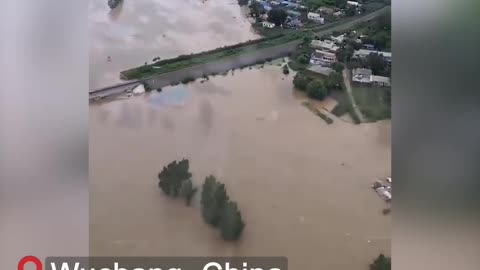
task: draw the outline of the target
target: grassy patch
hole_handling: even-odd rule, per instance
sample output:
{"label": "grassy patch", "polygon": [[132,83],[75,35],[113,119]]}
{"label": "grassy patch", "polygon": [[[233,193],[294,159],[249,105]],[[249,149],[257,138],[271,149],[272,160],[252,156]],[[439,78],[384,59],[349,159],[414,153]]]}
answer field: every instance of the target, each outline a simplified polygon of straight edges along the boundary
{"label": "grassy patch", "polygon": [[308,66],[308,64],[302,64],[297,61],[293,60],[290,60],[288,63],[288,68],[289,66],[292,70],[297,71],[301,71],[305,70]]}
{"label": "grassy patch", "polygon": [[366,120],[373,122],[377,121],[391,118],[390,88],[364,87],[352,87],[353,95],[358,106],[363,115],[368,119]]}
{"label": "grassy patch", "polygon": [[146,65],[121,72],[121,77],[128,79],[139,79],[151,76],[170,72],[186,68],[197,65],[220,60],[220,59],[239,55],[251,52],[260,49],[272,47],[290,42],[301,38],[302,36],[298,34],[292,34],[288,35],[279,35],[272,37],[255,40],[224,47],[209,51],[196,54],[183,55],[170,59],[162,60],[150,65]]}
{"label": "grassy patch", "polygon": [[313,106],[310,102],[306,101],[301,104],[303,105],[309,109],[311,111],[322,119],[328,124],[332,124],[333,123],[333,119],[332,119],[325,114],[320,110],[319,110]]}

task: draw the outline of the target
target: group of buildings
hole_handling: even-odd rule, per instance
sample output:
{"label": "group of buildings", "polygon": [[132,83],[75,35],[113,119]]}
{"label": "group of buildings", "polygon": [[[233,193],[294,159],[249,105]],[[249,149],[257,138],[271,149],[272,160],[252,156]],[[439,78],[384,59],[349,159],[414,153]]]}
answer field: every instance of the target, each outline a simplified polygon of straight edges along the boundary
{"label": "group of buildings", "polygon": [[[320,70],[324,73],[326,72],[326,68],[328,68],[334,63],[338,61],[337,56],[337,52],[341,47],[346,38],[345,34],[337,36],[331,36],[330,39],[318,40],[312,40],[311,44],[310,44],[314,51],[311,56],[310,63],[313,66],[320,66],[325,68],[317,68],[313,67],[311,71]],[[357,68],[352,70],[352,82],[371,86],[384,87],[390,86],[390,78],[388,77],[374,75],[371,69],[363,68]],[[369,49],[360,49],[354,51],[353,58],[361,59],[365,59],[371,54],[379,54],[387,64],[391,65],[391,60],[392,56],[391,52],[385,52]]]}
{"label": "group of buildings", "polygon": [[[277,0],[250,0],[256,2],[260,4],[267,13],[259,17],[263,22],[261,23],[263,27],[270,28],[276,27],[273,24],[268,22],[268,13],[271,9],[275,7],[279,7],[283,8],[286,12],[288,16],[287,20],[284,27],[297,29],[303,27],[306,22],[307,21],[320,24],[325,24],[326,20],[325,19],[326,16],[332,16],[337,18],[345,15],[345,11],[337,8],[327,7],[321,7],[316,10],[307,12],[307,7],[303,4],[303,0],[285,0],[281,1]],[[360,7],[362,5],[357,2],[353,1],[347,1],[348,6]]]}
{"label": "group of buildings", "polygon": [[390,79],[389,77],[379,76],[373,75],[373,74],[371,69],[363,68],[357,68],[352,70],[352,82],[368,85],[380,87],[389,87],[390,85]]}

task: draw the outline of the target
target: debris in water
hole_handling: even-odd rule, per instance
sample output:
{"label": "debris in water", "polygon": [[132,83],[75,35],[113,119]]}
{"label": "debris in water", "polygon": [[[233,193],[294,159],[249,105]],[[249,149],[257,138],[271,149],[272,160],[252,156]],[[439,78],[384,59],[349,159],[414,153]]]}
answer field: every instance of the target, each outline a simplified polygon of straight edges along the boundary
{"label": "debris in water", "polygon": [[145,88],[143,84],[139,84],[139,85],[135,87],[132,91],[134,95],[141,94],[145,92]]}

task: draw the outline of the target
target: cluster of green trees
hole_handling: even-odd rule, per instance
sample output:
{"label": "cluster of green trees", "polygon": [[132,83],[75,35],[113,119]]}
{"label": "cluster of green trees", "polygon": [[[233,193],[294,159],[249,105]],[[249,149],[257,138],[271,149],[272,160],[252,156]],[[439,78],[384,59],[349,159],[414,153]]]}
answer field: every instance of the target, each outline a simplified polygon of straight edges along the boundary
{"label": "cluster of green trees", "polygon": [[230,200],[225,188],[225,185],[217,181],[214,176],[211,175],[206,177],[202,190],[201,198],[202,212],[202,216],[206,223],[220,229],[222,238],[231,241],[239,239],[245,226],[236,202]]}
{"label": "cluster of green trees", "polygon": [[272,8],[268,13],[268,19],[270,22],[275,23],[276,26],[279,26],[284,24],[288,16],[287,12],[284,9],[275,7],[276,8]]}
{"label": "cluster of green trees", "polygon": [[327,77],[323,79],[318,79],[311,76],[304,72],[298,72],[293,79],[293,83],[296,89],[306,92],[309,97],[315,99],[322,100],[330,93],[334,90],[342,89],[343,78],[340,72],[333,72]]}
{"label": "cluster of green trees", "polygon": [[[237,203],[231,200],[226,191],[225,185],[216,180],[213,175],[206,177],[202,189],[201,197],[202,215],[206,223],[220,229],[222,238],[229,241],[233,241],[239,239],[244,229],[245,225],[238,207]],[[192,175],[189,170],[189,159],[182,159],[180,162],[174,161],[170,163],[162,169],[158,176],[159,180],[159,188],[167,195],[173,197],[180,197],[184,199],[187,205],[190,205],[192,200],[198,189],[193,184],[191,179]]]}
{"label": "cluster of green trees", "polygon": [[263,6],[263,5],[258,2],[254,0],[252,0],[250,5],[249,7],[250,11],[250,15],[253,17],[257,18],[261,15],[266,13],[266,11]]}
{"label": "cluster of green trees", "polygon": [[380,254],[369,267],[370,270],[391,270],[391,258],[389,257],[387,257],[382,254]]}
{"label": "cluster of green trees", "polygon": [[175,161],[172,162],[162,169],[158,176],[159,180],[159,188],[167,195],[173,197],[182,197],[185,201],[187,205],[190,205],[192,199],[198,189],[194,187],[191,178],[192,175],[189,171],[189,159],[184,159],[179,162]]}

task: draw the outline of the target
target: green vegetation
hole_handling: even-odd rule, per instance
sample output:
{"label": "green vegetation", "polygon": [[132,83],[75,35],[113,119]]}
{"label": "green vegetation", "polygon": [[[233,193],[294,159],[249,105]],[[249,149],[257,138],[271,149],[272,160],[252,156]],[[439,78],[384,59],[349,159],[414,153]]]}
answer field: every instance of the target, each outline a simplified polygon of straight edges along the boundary
{"label": "green vegetation", "polygon": [[332,66],[332,67],[336,72],[340,73],[342,72],[344,68],[344,64],[343,64],[340,62],[335,62]]}
{"label": "green vegetation", "polygon": [[294,87],[298,90],[302,91],[306,91],[308,83],[311,81],[311,78],[306,75],[306,74],[302,72],[298,72],[294,77],[293,81]]}
{"label": "green vegetation", "polygon": [[363,115],[370,121],[373,122],[377,121],[391,118],[391,88],[367,87],[352,87],[353,95],[358,106]]}
{"label": "green vegetation", "polygon": [[336,101],[337,101],[337,105],[335,107],[332,111],[332,112],[335,116],[340,117],[347,113],[349,114],[352,120],[355,124],[359,124],[360,120],[357,115],[354,111],[353,107],[347,93],[344,91],[336,91],[332,94]]}
{"label": "green vegetation", "polygon": [[337,1],[335,0],[305,0],[305,4],[310,10],[320,8],[318,7],[325,6],[335,6]]}
{"label": "green vegetation", "polygon": [[[213,175],[206,177],[202,189],[201,198],[202,216],[206,223],[220,229],[222,238],[229,241],[239,240],[245,225],[238,207],[237,203],[231,200],[228,195],[224,184],[218,182]],[[193,184],[191,178],[192,174],[189,171],[189,159],[184,159],[178,162],[175,160],[162,169],[158,176],[159,180],[159,188],[167,195],[173,197],[180,197],[184,199],[186,204],[190,204],[198,189]]]}
{"label": "green vegetation", "polygon": [[333,119],[332,119],[325,114],[320,110],[319,110],[313,106],[310,102],[306,101],[307,102],[303,102],[302,104],[315,114],[325,121],[327,124],[331,124],[333,123]]}
{"label": "green vegetation", "polygon": [[244,6],[248,4],[249,0],[238,0],[238,4],[241,6]]}
{"label": "green vegetation", "polygon": [[387,257],[382,254],[380,254],[369,267],[370,270],[391,270],[391,258],[389,257]]}
{"label": "green vegetation", "polygon": [[225,46],[214,50],[196,54],[182,55],[175,58],[158,61],[153,64],[143,66],[121,72],[121,77],[127,79],[139,79],[151,76],[170,72],[186,68],[197,65],[220,60],[220,59],[244,54],[260,49],[272,47],[297,40],[304,36],[300,33],[294,33],[296,34],[284,35],[283,34],[271,37],[254,40],[229,46]]}
{"label": "green vegetation", "polygon": [[297,71],[301,71],[305,70],[308,66],[308,64],[302,64],[297,61],[291,60],[288,63],[288,65],[292,70]]}
{"label": "green vegetation", "polygon": [[367,44],[371,44],[375,46],[379,50],[390,50],[391,46],[391,11],[389,10],[382,14],[373,20],[366,23],[358,30],[367,36],[362,38],[362,43]]}
{"label": "green vegetation", "polygon": [[158,176],[159,180],[159,188],[167,195],[173,197],[183,197],[188,206],[197,190],[193,185],[191,178],[192,175],[189,171],[189,159],[184,159],[179,162],[175,161],[172,162],[162,169]]}
{"label": "green vegetation", "polygon": [[322,100],[325,98],[328,93],[328,91],[323,81],[319,80],[313,80],[308,83],[306,89],[307,96],[313,99]]}
{"label": "green vegetation", "polygon": [[253,17],[258,18],[261,14],[265,14],[266,12],[263,6],[258,2],[254,0],[252,0],[250,5],[249,7],[250,11],[250,15]]}
{"label": "green vegetation", "polygon": [[144,87],[146,92],[149,92],[153,90],[148,83],[144,82],[143,83]]}
{"label": "green vegetation", "polygon": [[305,71],[303,72],[299,72],[294,76],[293,83],[295,88],[300,91],[306,92],[308,96],[313,99],[322,100],[327,96],[333,91],[342,89],[343,83],[343,79],[341,74],[337,72],[332,72],[328,77],[317,75],[311,72]]}
{"label": "green vegetation", "polygon": [[109,5],[110,9],[114,9],[115,8],[119,5],[122,0],[108,0],[108,7]]}
{"label": "green vegetation", "polygon": [[313,49],[309,46],[311,39],[310,40],[307,36],[303,36],[303,43],[299,45],[295,51],[291,54],[290,58],[291,60],[288,65],[292,70],[299,71],[304,70],[308,67],[311,53],[313,52]]}
{"label": "green vegetation", "polygon": [[182,84],[187,84],[191,82],[195,81],[195,78],[191,77],[187,77],[182,80]]}
{"label": "green vegetation", "polygon": [[280,8],[272,8],[268,13],[268,20],[271,22],[275,23],[276,26],[279,26],[284,24],[286,20],[288,15],[284,9]]}
{"label": "green vegetation", "polygon": [[201,198],[202,212],[202,216],[206,223],[212,226],[220,228],[222,237],[223,239],[231,241],[239,239],[245,225],[242,219],[241,214],[236,203],[230,200],[225,188],[225,185],[217,181],[214,176],[211,175],[206,177],[202,190]]}

